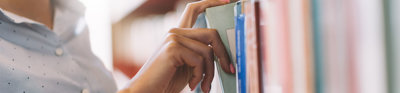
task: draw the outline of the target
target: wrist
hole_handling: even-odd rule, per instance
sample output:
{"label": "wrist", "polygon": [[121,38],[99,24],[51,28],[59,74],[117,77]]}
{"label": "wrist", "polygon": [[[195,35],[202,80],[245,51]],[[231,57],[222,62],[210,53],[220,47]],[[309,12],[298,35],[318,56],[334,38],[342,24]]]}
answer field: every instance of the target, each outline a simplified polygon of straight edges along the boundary
{"label": "wrist", "polygon": [[197,14],[199,14],[205,11],[206,9],[206,8],[222,5],[227,4],[231,1],[229,0],[201,0],[203,1],[192,2],[194,3],[189,3],[189,6],[192,7],[193,11]]}
{"label": "wrist", "polygon": [[205,11],[206,8],[210,7],[210,4],[204,1],[200,1],[196,2],[190,3],[189,4],[188,8],[189,6],[191,10],[192,8],[192,12],[193,11],[195,15],[197,15]]}

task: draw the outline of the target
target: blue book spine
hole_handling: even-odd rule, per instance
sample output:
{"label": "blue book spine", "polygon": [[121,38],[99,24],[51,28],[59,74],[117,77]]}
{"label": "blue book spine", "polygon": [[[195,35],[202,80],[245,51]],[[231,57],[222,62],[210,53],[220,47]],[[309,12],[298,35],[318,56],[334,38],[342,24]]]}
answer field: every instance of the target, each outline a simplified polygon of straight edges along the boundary
{"label": "blue book spine", "polygon": [[241,13],[241,5],[239,1],[235,7],[235,29],[236,43],[236,47],[237,73],[237,85],[238,93],[246,93],[246,65],[245,40],[244,18],[244,14]]}

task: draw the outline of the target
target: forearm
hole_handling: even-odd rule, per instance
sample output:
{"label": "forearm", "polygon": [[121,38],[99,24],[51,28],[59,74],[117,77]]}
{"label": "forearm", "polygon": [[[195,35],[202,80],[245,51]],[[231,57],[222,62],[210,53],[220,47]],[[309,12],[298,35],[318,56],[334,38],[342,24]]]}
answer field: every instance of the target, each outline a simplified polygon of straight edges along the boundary
{"label": "forearm", "polygon": [[[174,61],[166,59],[169,58],[167,54],[171,52],[163,52],[159,54],[157,54],[150,59],[141,69],[128,83],[123,89],[118,92],[119,93],[176,93],[180,91],[181,90],[179,90],[172,92],[167,92],[171,90],[169,89],[168,91],[167,87],[170,81],[168,80],[172,80],[176,70],[175,64]],[[186,83],[179,85],[184,87],[180,87],[177,89],[183,89],[186,84]],[[159,51],[164,51],[162,47]]]}

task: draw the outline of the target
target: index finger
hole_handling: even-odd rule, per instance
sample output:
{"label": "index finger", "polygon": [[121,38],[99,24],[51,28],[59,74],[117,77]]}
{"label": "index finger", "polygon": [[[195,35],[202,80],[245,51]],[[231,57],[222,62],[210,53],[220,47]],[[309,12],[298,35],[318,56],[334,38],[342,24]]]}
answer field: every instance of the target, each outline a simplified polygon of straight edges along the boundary
{"label": "index finger", "polygon": [[215,54],[218,58],[221,66],[224,71],[230,73],[235,73],[235,69],[233,66],[232,62],[229,57],[228,53],[218,33],[215,29],[197,28],[196,29],[192,28],[175,28],[169,31],[171,32],[168,33],[173,33],[178,34],[191,39],[196,40],[208,45],[211,45],[213,50]]}

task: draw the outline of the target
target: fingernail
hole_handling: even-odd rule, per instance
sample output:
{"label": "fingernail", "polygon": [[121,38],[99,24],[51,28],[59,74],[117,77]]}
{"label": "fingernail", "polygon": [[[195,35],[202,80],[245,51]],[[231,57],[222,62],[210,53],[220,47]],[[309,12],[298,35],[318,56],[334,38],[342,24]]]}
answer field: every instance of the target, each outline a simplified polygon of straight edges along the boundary
{"label": "fingernail", "polygon": [[235,69],[233,65],[234,64],[230,64],[230,69],[231,73],[235,73]]}
{"label": "fingernail", "polygon": [[229,3],[231,1],[229,0],[220,0],[226,3]]}

